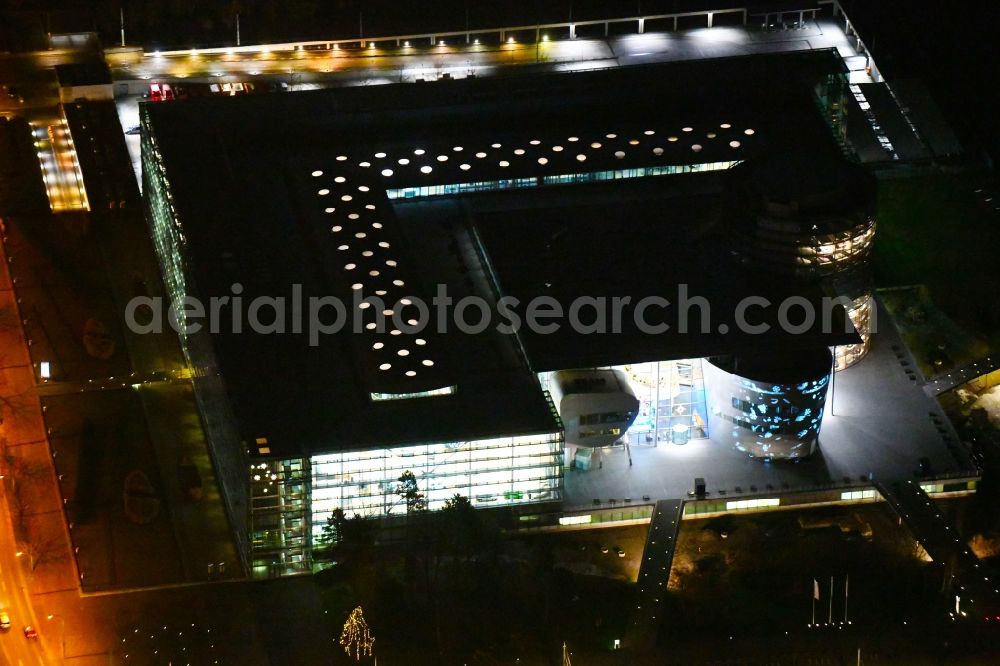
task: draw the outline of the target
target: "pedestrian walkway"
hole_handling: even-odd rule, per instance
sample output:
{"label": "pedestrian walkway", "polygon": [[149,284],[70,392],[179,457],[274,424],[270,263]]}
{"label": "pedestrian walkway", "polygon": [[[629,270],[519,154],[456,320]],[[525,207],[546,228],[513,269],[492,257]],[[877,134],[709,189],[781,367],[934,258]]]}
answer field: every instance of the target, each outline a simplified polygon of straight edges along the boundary
{"label": "pedestrian walkway", "polygon": [[669,579],[683,508],[683,500],[658,500],[650,523],[637,580],[638,588],[638,603],[633,628],[628,642],[630,649],[644,650],[655,646],[659,623],[658,618],[660,614]]}
{"label": "pedestrian walkway", "polygon": [[1000,355],[988,355],[964,366],[942,374],[927,381],[924,386],[924,390],[929,396],[934,397],[941,395],[962,385],[992,372],[1000,369]]}
{"label": "pedestrian walkway", "polygon": [[990,576],[975,555],[919,483],[912,480],[887,482],[875,479],[875,484],[878,491],[907,525],[913,535],[934,561],[945,569],[945,593],[949,588],[956,598],[954,613],[964,616],[975,613],[985,617],[992,617],[1000,613],[1000,581]]}

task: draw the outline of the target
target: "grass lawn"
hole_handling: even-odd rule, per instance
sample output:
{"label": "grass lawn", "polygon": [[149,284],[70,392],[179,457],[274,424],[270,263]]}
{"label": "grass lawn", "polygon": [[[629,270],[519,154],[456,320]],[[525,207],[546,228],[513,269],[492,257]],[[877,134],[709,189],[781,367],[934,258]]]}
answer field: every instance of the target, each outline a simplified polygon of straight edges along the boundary
{"label": "grass lawn", "polygon": [[944,313],[973,335],[984,339],[992,349],[1000,348],[1000,306],[1000,264],[996,260],[996,250],[1000,245],[1000,214],[982,202],[975,189],[990,186],[985,177],[962,175],[934,174],[912,178],[882,180],[879,184],[878,225],[876,236],[876,281],[879,287],[923,284],[927,286],[930,298]]}

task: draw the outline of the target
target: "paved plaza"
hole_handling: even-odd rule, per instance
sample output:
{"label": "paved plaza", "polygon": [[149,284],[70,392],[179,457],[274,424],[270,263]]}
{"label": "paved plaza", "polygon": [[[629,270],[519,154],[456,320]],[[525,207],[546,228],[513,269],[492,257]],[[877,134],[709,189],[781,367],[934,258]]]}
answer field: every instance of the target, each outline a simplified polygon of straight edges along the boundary
{"label": "paved plaza", "polygon": [[728,444],[707,439],[692,440],[684,445],[661,443],[657,446],[631,445],[631,459],[622,447],[599,452],[589,471],[566,470],[564,482],[564,510],[592,507],[597,499],[606,507],[612,499],[620,506],[627,498],[632,504],[687,497],[696,477],[705,477],[709,496],[735,496],[804,489],[821,486],[863,484],[869,475],[882,480],[914,478],[923,457],[930,459],[931,477],[976,473],[938,403],[923,390],[923,379],[902,343],[891,319],[880,303],[878,310],[878,333],[874,336],[871,351],[860,363],[836,375],[828,398],[818,451],[810,458],[799,462],[785,461],[766,462],[748,457]]}

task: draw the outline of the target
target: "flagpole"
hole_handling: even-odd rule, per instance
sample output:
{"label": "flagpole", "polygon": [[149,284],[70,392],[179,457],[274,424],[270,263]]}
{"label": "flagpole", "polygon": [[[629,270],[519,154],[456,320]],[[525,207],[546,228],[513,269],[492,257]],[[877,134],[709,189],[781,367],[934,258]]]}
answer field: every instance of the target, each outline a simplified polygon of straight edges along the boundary
{"label": "flagpole", "polygon": [[830,597],[829,602],[828,621],[828,625],[832,625],[832,607],[834,584],[834,578],[831,574],[830,581]]}
{"label": "flagpole", "polygon": [[815,608],[816,602],[818,595],[818,582],[814,577],[814,583],[812,592],[811,596],[812,604],[812,619],[810,627],[814,627],[816,625],[815,614]]}
{"label": "flagpole", "polygon": [[849,579],[849,574],[846,574],[845,577],[844,600],[844,623],[847,624],[848,622],[848,601]]}

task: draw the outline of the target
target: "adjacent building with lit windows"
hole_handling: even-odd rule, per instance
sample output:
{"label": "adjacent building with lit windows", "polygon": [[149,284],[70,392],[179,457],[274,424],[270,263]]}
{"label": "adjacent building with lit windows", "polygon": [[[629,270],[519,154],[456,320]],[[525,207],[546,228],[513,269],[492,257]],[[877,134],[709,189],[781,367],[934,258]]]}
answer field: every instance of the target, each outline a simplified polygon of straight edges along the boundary
{"label": "adjacent building with lit windows", "polygon": [[[763,404],[766,386],[753,395],[734,384],[735,369],[713,387],[719,364],[701,359],[779,350],[814,350],[860,342],[842,309],[832,333],[816,325],[788,333],[773,310],[754,313],[765,334],[741,330],[739,302],[764,293],[774,302],[794,295],[820,307],[820,285],[778,278],[746,267],[736,252],[737,224],[724,213],[732,167],[788,151],[839,157],[844,70],[835,52],[816,52],[560,74],[556,73],[149,104],[142,106],[143,176],[149,219],[171,301],[224,299],[217,322],[181,334],[208,432],[233,514],[249,516],[247,566],[261,577],[309,571],[311,547],[332,511],[389,517],[407,512],[396,491],[401,474],[410,471],[433,510],[458,493],[478,507],[520,507],[561,501],[564,468],[576,462],[563,445],[681,443],[722,433],[712,421],[731,412],[737,400]],[[807,413],[808,437],[777,422],[785,407],[755,419],[779,427],[782,445],[762,450],[751,440],[771,437],[734,419],[734,444],[757,456],[798,455],[815,445],[828,366],[785,369],[778,384],[793,387],[782,399]],[[564,308],[556,327],[512,325],[511,311],[524,323],[531,303]],[[345,327],[333,332],[339,313],[328,298],[343,302]],[[614,391],[586,382],[585,378],[615,380]],[[452,305],[438,319],[443,287]],[[765,368],[747,379],[772,381]],[[182,322],[205,322],[189,309]],[[718,400],[729,407],[713,416]]]}

